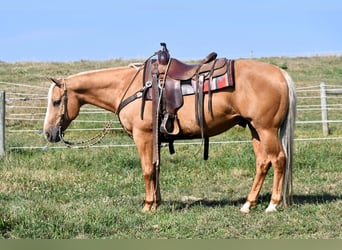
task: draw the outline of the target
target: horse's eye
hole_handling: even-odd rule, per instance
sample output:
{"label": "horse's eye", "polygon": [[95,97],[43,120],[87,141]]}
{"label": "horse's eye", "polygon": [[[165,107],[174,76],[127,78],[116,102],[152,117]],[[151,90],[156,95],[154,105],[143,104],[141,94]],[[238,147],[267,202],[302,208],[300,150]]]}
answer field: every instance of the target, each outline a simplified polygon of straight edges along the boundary
{"label": "horse's eye", "polygon": [[60,105],[61,103],[61,99],[53,101],[53,106],[56,107]]}

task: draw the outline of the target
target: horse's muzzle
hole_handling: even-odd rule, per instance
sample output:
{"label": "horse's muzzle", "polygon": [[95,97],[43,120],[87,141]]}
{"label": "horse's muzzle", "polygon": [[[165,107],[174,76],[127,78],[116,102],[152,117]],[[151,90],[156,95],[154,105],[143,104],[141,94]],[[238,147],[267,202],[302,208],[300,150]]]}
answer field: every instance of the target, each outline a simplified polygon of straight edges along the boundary
{"label": "horse's muzzle", "polygon": [[60,135],[60,131],[59,127],[51,127],[45,131],[45,138],[50,142],[59,142],[61,140]]}

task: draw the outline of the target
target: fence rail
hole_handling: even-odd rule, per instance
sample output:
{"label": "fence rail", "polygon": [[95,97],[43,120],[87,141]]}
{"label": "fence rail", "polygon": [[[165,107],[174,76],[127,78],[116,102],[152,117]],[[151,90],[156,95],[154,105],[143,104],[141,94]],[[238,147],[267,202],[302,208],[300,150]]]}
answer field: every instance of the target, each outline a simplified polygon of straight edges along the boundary
{"label": "fence rail", "polygon": [[[32,85],[16,83],[0,83],[11,88],[8,92],[0,91],[1,95],[0,102],[0,155],[4,154],[5,150],[5,138],[19,133],[28,138],[39,135],[42,137],[42,129],[46,106],[46,98],[47,88],[37,86],[33,92],[41,91],[41,93],[24,92],[25,88],[32,89]],[[329,127],[335,124],[342,124],[341,114],[342,106],[342,90],[340,85],[327,85],[322,82],[319,86],[314,86],[297,88],[297,97],[298,101],[297,110],[297,116],[298,118],[296,122],[297,128],[301,127],[308,128],[307,126],[313,126],[316,132],[318,128],[317,125],[322,124],[323,138],[317,134],[304,138],[296,138],[297,141],[328,140],[337,140],[342,139],[340,132],[336,133],[342,126],[338,125],[338,128],[331,132]],[[80,116],[72,123],[76,125],[68,129],[70,134],[83,132],[85,131],[94,132],[102,130],[101,124],[105,124],[108,120],[113,119],[113,114],[93,106],[87,105],[81,109]],[[12,144],[7,145],[9,149],[27,149],[66,148],[63,146],[51,146],[32,144],[29,138],[26,143],[20,143],[20,145]],[[95,147],[128,147],[135,145],[132,143],[114,144],[107,142],[108,143],[92,146]],[[232,143],[243,143],[248,141],[243,140],[234,140],[212,141],[211,144]],[[112,131],[118,131],[123,129],[115,119]],[[188,143],[182,142],[177,142],[178,145],[196,144],[201,142],[196,141],[192,141]],[[16,93],[16,89],[21,90]],[[5,125],[7,134],[5,135]],[[20,126],[16,125],[20,123]]]}

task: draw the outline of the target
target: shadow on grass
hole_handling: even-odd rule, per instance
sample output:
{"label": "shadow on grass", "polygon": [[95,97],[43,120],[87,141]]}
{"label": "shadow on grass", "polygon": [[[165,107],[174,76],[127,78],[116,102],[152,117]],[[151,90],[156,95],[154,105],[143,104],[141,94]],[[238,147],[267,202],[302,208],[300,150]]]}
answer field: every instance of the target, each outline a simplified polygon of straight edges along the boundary
{"label": "shadow on grass", "polygon": [[302,205],[309,204],[321,204],[330,203],[335,201],[342,200],[342,195],[334,195],[327,193],[324,193],[320,194],[308,194],[310,195],[303,194],[293,195],[293,198],[294,204]]}
{"label": "shadow on grass", "polygon": [[[175,210],[179,210],[179,211],[193,207],[197,206],[212,207],[216,207],[235,206],[239,207],[243,205],[247,198],[240,198],[235,200],[227,199],[218,199],[220,200],[208,199],[191,200],[181,201],[163,201],[168,204]],[[333,195],[326,193],[321,194],[311,194],[307,195],[305,194],[301,194],[293,195],[293,199],[294,205],[300,205],[298,206],[309,204],[324,204],[334,202],[342,199],[342,195]],[[270,200],[272,194],[269,193],[259,196],[258,204],[267,204]]]}

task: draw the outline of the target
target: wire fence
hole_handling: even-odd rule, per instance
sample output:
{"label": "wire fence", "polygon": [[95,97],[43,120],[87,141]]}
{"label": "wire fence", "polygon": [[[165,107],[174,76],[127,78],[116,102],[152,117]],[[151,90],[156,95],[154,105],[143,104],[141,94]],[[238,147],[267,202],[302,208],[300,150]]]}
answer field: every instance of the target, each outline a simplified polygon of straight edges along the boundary
{"label": "wire fence", "polygon": [[[19,83],[0,82],[0,87],[6,91],[5,107],[6,147],[8,149],[62,149],[67,147],[59,145],[54,145],[47,143],[42,133],[42,129],[47,105],[47,87],[35,86]],[[342,140],[342,111],[342,95],[333,95],[329,96],[325,108],[329,115],[326,119],[322,119],[321,85],[297,88],[297,113],[296,130],[299,130],[300,136],[296,136],[296,141]],[[71,137],[77,137],[80,133],[90,135],[102,130],[104,125],[109,120],[113,120],[113,127],[110,129],[116,138],[116,132],[121,133],[122,129],[119,122],[112,113],[90,105],[85,105],[81,110],[78,117],[67,130]],[[93,148],[112,147],[131,147],[135,146],[132,140],[123,140],[120,133],[120,143],[112,143],[113,140],[105,140],[101,144],[92,146]],[[227,138],[219,141],[214,139],[209,143],[214,144],[223,144],[246,143],[251,141],[244,138],[237,138],[229,139],[229,134]],[[174,143],[177,145],[196,145],[202,142],[193,140],[189,142],[182,141]],[[322,133],[322,124],[329,123],[329,134]],[[341,85],[325,85],[326,89],[329,90],[341,88]]]}

